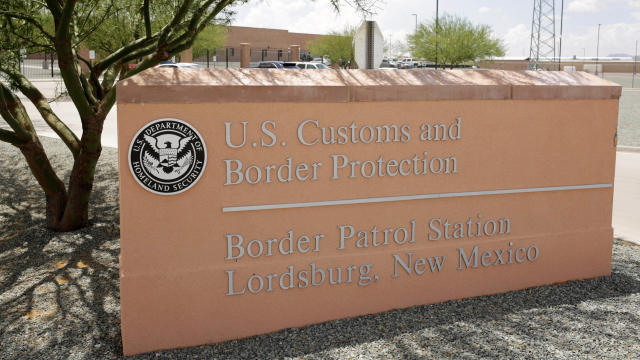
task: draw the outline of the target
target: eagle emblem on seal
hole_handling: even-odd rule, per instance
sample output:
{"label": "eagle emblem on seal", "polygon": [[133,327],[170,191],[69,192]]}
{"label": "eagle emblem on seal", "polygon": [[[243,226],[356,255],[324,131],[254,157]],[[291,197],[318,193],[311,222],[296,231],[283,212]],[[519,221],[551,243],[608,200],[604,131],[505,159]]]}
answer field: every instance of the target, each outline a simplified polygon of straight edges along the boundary
{"label": "eagle emblem on seal", "polygon": [[156,137],[144,135],[144,139],[149,146],[145,147],[143,158],[143,164],[146,170],[159,178],[168,180],[179,177],[188,170],[194,160],[188,144],[193,140],[194,136],[181,137],[174,134],[164,134]]}
{"label": "eagle emblem on seal", "polygon": [[206,147],[201,134],[190,124],[182,120],[170,118],[162,118],[148,123],[139,130],[131,140],[128,157],[130,170],[136,181],[144,188],[151,192],[162,195],[171,195],[183,192],[192,187],[200,178],[205,168],[207,155]]}

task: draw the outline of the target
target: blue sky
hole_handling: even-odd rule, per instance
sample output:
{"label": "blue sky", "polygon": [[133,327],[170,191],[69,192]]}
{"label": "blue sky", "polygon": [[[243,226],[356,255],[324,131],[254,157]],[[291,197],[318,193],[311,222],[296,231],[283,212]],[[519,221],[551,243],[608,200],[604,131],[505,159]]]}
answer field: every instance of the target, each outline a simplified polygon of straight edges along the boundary
{"label": "blue sky", "polygon": [[[602,24],[600,38],[600,55],[605,56],[612,53],[623,53],[634,54],[636,40],[640,40],[640,0],[565,0],[563,45],[562,56],[578,55],[595,56],[598,23]],[[343,5],[340,13],[336,14],[329,5],[328,0],[252,0],[238,8],[233,25],[287,29],[292,32],[325,33],[332,30],[340,30],[346,25],[357,25],[363,18],[347,5]],[[440,0],[440,12],[463,16],[475,23],[487,24],[491,26],[495,36],[503,39],[507,49],[506,56],[528,56],[533,4],[533,0]],[[386,0],[378,5],[379,9],[372,19],[377,21],[386,39],[390,38],[394,41],[405,38],[415,27],[414,13],[418,14],[418,21],[424,21],[435,16],[435,0]],[[559,35],[561,0],[556,0],[556,30]]]}

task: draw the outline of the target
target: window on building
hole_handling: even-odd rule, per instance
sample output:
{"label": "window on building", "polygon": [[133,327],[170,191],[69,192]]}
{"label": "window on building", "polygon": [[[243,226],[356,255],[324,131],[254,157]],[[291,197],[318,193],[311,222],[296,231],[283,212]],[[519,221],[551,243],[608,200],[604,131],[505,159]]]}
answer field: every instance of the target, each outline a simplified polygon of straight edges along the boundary
{"label": "window on building", "polygon": [[229,54],[230,56],[234,56],[234,48],[229,48]]}

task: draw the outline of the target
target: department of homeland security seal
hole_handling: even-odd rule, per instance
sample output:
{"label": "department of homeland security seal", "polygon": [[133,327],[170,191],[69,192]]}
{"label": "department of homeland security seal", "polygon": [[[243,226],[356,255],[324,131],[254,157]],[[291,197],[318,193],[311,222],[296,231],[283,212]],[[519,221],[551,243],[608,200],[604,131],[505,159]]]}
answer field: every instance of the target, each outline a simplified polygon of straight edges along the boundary
{"label": "department of homeland security seal", "polygon": [[206,163],[206,148],[202,137],[192,126],[185,122],[177,119],[163,118],[149,123],[137,132],[131,143],[129,150],[129,166],[133,176],[142,187],[156,194],[167,195],[177,194],[187,190],[197,182],[203,173]]}

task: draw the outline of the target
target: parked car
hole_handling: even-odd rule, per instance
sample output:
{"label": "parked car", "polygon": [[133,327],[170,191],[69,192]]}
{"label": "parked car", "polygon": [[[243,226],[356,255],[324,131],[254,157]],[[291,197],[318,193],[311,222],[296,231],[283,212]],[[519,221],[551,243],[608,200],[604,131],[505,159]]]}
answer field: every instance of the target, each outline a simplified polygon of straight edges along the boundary
{"label": "parked car", "polygon": [[327,57],[316,57],[311,60],[312,63],[321,63],[327,65],[331,63],[331,60]]}
{"label": "parked car", "polygon": [[284,62],[282,66],[286,69],[298,68],[299,69],[329,69],[329,67],[328,66],[321,63],[303,62]]}
{"label": "parked car", "polygon": [[280,69],[284,68],[283,63],[282,61],[263,61],[258,64],[257,68],[276,68]]}
{"label": "parked car", "polygon": [[400,69],[410,69],[414,68],[414,65],[412,63],[408,62],[407,62],[401,61],[403,62],[399,62],[397,67]]}
{"label": "parked car", "polygon": [[154,67],[158,68],[200,68],[202,67],[198,64],[194,63],[162,63]]}
{"label": "parked car", "polygon": [[417,67],[421,67],[421,65],[420,61],[412,59],[413,58],[404,58],[399,62],[398,67],[399,68],[405,69],[409,69]]}
{"label": "parked car", "polygon": [[397,68],[397,66],[393,63],[387,60],[383,60],[380,65],[379,68]]}

